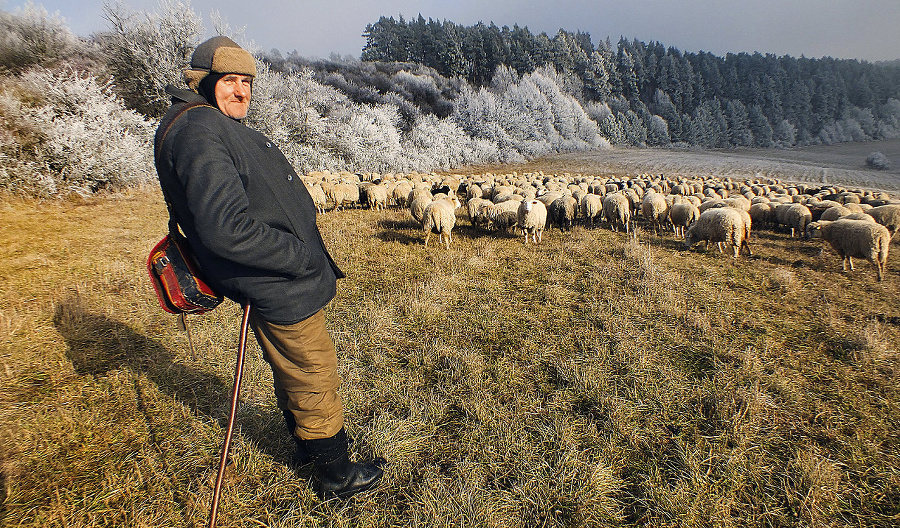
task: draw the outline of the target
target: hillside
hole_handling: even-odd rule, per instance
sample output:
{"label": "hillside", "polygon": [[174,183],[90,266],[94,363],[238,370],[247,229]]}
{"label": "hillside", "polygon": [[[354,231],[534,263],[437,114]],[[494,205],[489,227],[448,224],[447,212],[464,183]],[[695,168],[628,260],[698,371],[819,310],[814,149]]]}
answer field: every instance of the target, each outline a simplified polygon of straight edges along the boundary
{"label": "hillside", "polygon": [[[347,274],[326,314],[341,357],[342,391],[356,453],[384,455],[390,462],[382,488],[347,502],[319,502],[308,487],[309,469],[291,464],[290,443],[271,395],[271,373],[251,343],[233,456],[223,495],[219,526],[655,526],[890,525],[900,512],[900,452],[895,441],[900,388],[900,252],[894,244],[884,282],[877,282],[871,264],[858,260],[856,272],[841,272],[839,259],[820,243],[760,229],[751,241],[755,256],[734,259],[713,249],[684,251],[669,232],[657,237],[642,227],[632,236],[601,227],[546,232],[543,246],[524,246],[520,237],[471,227],[462,210],[451,250],[422,246],[423,234],[404,210],[350,210],[319,215],[320,227],[332,253]],[[1,523],[12,526],[205,526],[233,367],[239,311],[231,302],[192,322],[199,355],[194,359],[173,318],[159,310],[144,274],[145,254],[165,230],[165,210],[158,192],[150,189],[112,198],[43,202],[5,198],[0,203],[4,241],[0,250],[0,455]]]}

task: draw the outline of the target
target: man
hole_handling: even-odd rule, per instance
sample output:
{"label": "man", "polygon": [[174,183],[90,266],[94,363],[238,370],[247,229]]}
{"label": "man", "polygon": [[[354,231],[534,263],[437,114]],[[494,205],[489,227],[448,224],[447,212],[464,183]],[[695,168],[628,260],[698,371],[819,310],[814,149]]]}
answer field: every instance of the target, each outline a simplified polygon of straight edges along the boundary
{"label": "man", "polygon": [[191,90],[166,87],[174,102],[156,132],[156,165],[159,179],[173,213],[207,278],[216,290],[234,301],[251,303],[251,326],[272,370],[278,404],[301,452],[313,461],[318,491],[323,497],[348,496],[372,487],[383,477],[379,460],[357,464],[349,460],[347,436],[343,427],[343,408],[338,394],[337,353],[324,324],[323,308],[336,294],[336,279],[344,276],[327,251],[315,222],[317,211],[305,187],[287,159],[266,137],[239,122],[248,113],[256,67],[253,56],[227,37],[217,36],[197,46],[183,77]]}

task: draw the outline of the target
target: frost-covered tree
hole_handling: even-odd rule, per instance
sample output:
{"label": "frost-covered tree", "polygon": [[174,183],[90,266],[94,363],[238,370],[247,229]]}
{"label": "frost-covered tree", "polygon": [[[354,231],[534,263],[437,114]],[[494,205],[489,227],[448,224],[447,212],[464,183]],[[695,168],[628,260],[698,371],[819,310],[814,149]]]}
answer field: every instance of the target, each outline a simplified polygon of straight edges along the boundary
{"label": "frost-covered tree", "polygon": [[69,30],[64,21],[58,14],[50,15],[43,6],[35,6],[30,0],[22,7],[11,13],[0,11],[0,70],[5,69],[16,71],[35,65],[49,66],[67,57],[74,52],[79,45],[79,39]]}
{"label": "frost-covered tree", "polygon": [[753,147],[768,148],[774,146],[773,135],[773,130],[759,105],[751,105],[748,110],[749,127],[753,137]]}
{"label": "frost-covered tree", "polygon": [[753,142],[753,135],[750,129],[749,116],[746,108],[739,100],[728,100],[725,107],[726,119],[728,126],[728,138],[731,145],[741,147],[751,146]]}
{"label": "frost-covered tree", "polygon": [[202,37],[201,21],[188,4],[177,0],[161,0],[158,12],[130,13],[120,4],[104,6],[104,15],[110,26],[110,31],[98,36],[107,56],[108,66],[116,82],[116,91],[129,107],[149,116],[160,117],[169,106],[169,98],[164,92],[165,85],[183,86],[182,70],[189,62],[194,49]]}
{"label": "frost-covered tree", "polygon": [[797,140],[797,129],[791,122],[786,119],[781,119],[773,128],[773,140],[776,146],[784,148],[794,146]]}
{"label": "frost-covered tree", "polygon": [[646,125],[647,133],[647,143],[651,146],[666,146],[670,144],[670,137],[667,123],[660,115],[651,115],[649,120]]}

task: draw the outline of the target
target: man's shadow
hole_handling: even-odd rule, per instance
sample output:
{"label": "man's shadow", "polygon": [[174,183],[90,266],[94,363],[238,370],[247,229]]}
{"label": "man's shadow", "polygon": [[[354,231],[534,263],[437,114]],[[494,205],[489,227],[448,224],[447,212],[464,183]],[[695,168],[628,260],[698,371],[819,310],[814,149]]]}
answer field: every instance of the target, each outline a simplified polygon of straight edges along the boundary
{"label": "man's shadow", "polygon": [[[223,440],[234,379],[223,379],[214,374],[179,363],[173,353],[157,341],[136,332],[123,323],[91,311],[82,298],[75,293],[56,305],[53,323],[68,344],[66,353],[77,373],[82,375],[101,376],[115,370],[128,369],[136,373],[143,373],[166,395],[185,404],[196,413],[217,421],[223,429]],[[293,467],[293,444],[280,416],[268,426],[261,428],[247,420],[242,420],[241,415],[258,416],[271,411],[255,405],[242,403],[238,413],[236,428],[247,439],[255,443],[261,451],[270,455],[277,462]],[[137,404],[150,426],[152,441],[157,441],[153,434],[152,418],[138,389]]]}

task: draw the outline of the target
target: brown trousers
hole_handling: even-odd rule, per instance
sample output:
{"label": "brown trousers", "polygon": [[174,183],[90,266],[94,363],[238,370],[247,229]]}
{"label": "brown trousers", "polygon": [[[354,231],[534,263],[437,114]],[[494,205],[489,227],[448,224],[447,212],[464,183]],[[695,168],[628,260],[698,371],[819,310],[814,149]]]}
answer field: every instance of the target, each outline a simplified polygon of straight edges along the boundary
{"label": "brown trousers", "polygon": [[337,391],[340,381],[337,371],[337,355],[333,342],[326,328],[323,310],[298,323],[290,325],[277,325],[265,321],[252,309],[250,323],[265,358],[273,370],[274,387],[279,409],[291,411],[297,423],[294,435],[301,439],[308,440],[333,437],[343,426],[343,407]]}

